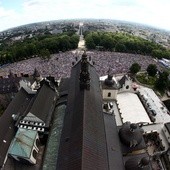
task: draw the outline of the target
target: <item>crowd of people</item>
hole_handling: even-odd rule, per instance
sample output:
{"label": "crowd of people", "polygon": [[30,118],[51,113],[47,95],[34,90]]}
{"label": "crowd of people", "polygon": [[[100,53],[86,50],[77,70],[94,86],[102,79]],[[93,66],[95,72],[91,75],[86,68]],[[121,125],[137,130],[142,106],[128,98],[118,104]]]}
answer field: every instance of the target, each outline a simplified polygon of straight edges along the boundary
{"label": "crowd of people", "polygon": [[106,75],[109,69],[112,74],[127,73],[132,64],[136,62],[137,63],[141,66],[141,71],[146,70],[149,64],[158,64],[153,59],[151,56],[145,56],[137,54],[120,53],[112,52],[101,52],[97,51],[95,52],[90,54],[95,62],[96,68],[100,76]]}
{"label": "crowd of people", "polygon": [[[76,60],[80,60],[81,54],[76,51],[69,51],[67,52],[62,52],[55,54],[51,55],[51,58],[47,60],[48,59],[44,60],[38,57],[25,60],[7,65],[0,68],[0,76],[6,77],[9,73],[10,71],[15,74],[19,76],[22,74],[26,74],[31,75],[33,74],[35,67],[43,77],[49,76],[53,76],[57,79],[61,78],[62,77],[69,77],[73,61],[75,64]],[[87,55],[93,61],[99,76],[103,76],[107,74],[109,69],[112,74],[115,74],[124,73],[128,72],[131,65],[136,62],[140,65],[141,65],[141,70],[145,70],[149,64],[158,64],[153,59],[153,58],[149,56],[145,56],[137,54],[118,53],[114,52],[93,51],[89,51],[88,50]]]}

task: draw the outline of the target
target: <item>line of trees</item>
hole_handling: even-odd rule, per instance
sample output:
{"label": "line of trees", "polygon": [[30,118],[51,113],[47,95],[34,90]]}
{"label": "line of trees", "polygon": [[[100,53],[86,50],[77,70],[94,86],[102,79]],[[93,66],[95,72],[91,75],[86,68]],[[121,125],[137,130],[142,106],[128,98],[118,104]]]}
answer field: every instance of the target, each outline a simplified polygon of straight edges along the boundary
{"label": "line of trees", "polygon": [[25,39],[24,41],[16,42],[15,43],[11,45],[3,43],[2,44],[0,50],[0,65],[17,61],[30,58],[34,56],[39,56],[43,58],[49,57],[51,53],[52,54],[57,53],[60,51],[64,51],[62,52],[72,49],[76,49],[78,45],[79,40],[79,36],[75,34],[69,35],[71,34],[63,33],[65,34],[51,35],[46,35],[34,37],[30,39]]}
{"label": "line of trees", "polygon": [[163,58],[167,58],[170,59],[170,50],[168,50],[164,47],[163,46],[158,44],[151,41],[146,40],[140,37],[135,36],[125,33],[120,33],[100,32],[85,32],[84,34],[86,43],[86,47],[89,49],[109,50],[110,51],[122,52],[138,54],[146,55],[150,55],[154,57],[159,59]]}

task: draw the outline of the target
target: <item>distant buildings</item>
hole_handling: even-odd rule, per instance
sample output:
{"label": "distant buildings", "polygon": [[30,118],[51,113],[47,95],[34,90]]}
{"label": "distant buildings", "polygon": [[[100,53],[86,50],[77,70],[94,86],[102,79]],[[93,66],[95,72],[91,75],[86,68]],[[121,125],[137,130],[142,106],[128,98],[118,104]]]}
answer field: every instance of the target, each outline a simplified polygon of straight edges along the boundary
{"label": "distant buildings", "polygon": [[86,31],[96,31],[117,32],[122,32],[131,34],[148,40],[153,41],[164,46],[164,47],[169,48],[170,46],[170,36],[169,32],[165,31],[139,24],[120,21],[116,20],[94,19],[74,19],[72,20],[64,20],[52,21],[36,23],[30,24],[23,26],[18,27],[1,32],[0,33],[0,41],[2,41],[6,40],[11,41],[11,42],[24,40],[26,38],[30,38],[37,35],[42,35],[48,32],[48,33],[55,34],[61,33],[70,29],[75,31],[78,32],[79,28],[79,22],[84,23],[84,27],[83,30]]}

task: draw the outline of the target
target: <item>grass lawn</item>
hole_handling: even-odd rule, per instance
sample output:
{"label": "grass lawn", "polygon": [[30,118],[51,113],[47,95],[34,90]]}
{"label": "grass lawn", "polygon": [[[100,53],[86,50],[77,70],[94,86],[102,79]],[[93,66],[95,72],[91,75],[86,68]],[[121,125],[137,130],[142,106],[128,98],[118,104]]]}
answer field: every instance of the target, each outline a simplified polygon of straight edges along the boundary
{"label": "grass lawn", "polygon": [[147,73],[140,73],[136,75],[136,78],[140,83],[145,84],[150,86],[154,86],[155,82],[157,78],[155,77],[148,76]]}

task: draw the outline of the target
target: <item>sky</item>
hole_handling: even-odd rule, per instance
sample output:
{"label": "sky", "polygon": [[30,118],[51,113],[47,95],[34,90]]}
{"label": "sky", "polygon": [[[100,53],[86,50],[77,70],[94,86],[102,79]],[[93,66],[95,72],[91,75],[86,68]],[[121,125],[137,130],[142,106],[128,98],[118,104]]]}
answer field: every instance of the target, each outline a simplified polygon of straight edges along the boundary
{"label": "sky", "polygon": [[18,26],[37,22],[54,20],[63,19],[75,19],[84,18],[107,19],[111,19],[127,21],[145,24],[158,28],[162,28],[170,31],[170,0],[0,0],[0,31],[6,30],[6,29]]}

